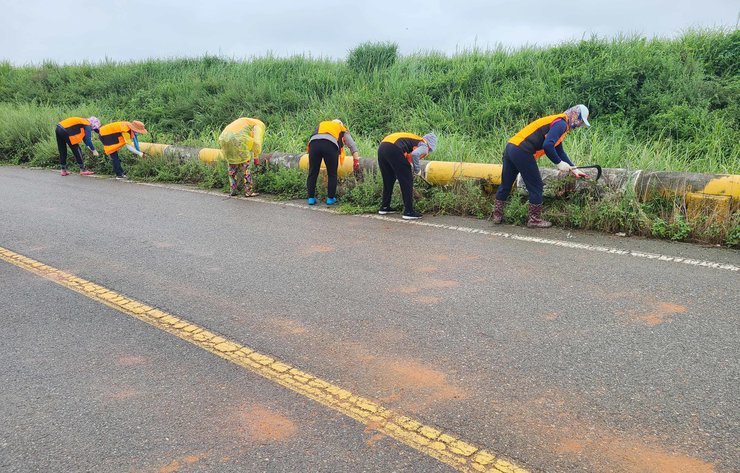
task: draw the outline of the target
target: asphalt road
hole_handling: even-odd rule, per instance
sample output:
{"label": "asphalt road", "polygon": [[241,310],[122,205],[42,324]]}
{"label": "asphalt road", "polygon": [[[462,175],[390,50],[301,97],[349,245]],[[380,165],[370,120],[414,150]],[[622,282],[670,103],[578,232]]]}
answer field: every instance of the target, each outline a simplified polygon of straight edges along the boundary
{"label": "asphalt road", "polygon": [[[73,175],[63,178],[50,171],[0,167],[0,247],[33,258],[194,322],[368,398],[501,454],[530,471],[577,472],[728,472],[740,470],[739,335],[740,276],[738,251],[559,230],[529,230],[460,218],[424,218],[425,225],[310,210],[294,203],[283,204]],[[344,416],[157,329],[0,260],[0,471],[452,471],[448,466]],[[716,267],[671,260],[670,256],[719,263]]]}

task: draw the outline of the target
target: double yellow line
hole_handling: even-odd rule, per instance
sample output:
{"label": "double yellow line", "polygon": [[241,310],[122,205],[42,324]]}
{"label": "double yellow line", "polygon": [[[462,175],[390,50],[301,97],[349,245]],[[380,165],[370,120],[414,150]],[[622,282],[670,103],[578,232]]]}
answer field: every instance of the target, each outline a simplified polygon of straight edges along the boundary
{"label": "double yellow line", "polygon": [[217,334],[189,321],[145,304],[89,281],[0,247],[0,259],[51,281],[178,337],[297,393],[329,407],[452,467],[460,471],[467,472],[525,473],[524,469],[456,436],[420,422],[296,368],[287,363]]}

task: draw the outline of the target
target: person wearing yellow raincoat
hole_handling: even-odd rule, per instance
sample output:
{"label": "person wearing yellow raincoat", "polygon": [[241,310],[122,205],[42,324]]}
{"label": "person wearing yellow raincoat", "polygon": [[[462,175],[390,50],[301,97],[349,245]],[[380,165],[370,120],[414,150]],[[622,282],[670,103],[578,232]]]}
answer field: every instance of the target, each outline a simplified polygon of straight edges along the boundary
{"label": "person wearing yellow raincoat", "polygon": [[[227,125],[219,137],[219,143],[222,153],[228,164],[229,168],[228,173],[232,197],[238,195],[239,180],[243,180],[244,196],[251,197],[259,194],[253,191],[253,184],[250,169],[250,163],[254,163],[255,167],[259,165],[259,157],[261,153],[266,125],[258,119],[242,117]],[[236,178],[238,174],[242,179]]]}

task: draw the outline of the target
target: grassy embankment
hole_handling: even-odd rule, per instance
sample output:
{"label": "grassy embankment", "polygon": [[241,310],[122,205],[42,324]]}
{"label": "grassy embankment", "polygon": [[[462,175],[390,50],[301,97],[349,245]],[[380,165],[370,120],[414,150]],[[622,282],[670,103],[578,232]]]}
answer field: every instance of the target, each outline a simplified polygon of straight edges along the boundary
{"label": "grassy embankment", "polygon": [[[268,124],[265,151],[300,152],[318,120],[341,117],[357,139],[362,156],[374,156],[378,140],[391,131],[405,130],[423,133],[433,128],[441,138],[433,159],[500,163],[505,140],[530,120],[583,101],[592,109],[592,129],[575,131],[567,137],[566,148],[577,164],[598,163],[605,167],[740,174],[740,32],[705,31],[688,33],[675,40],[618,39],[581,41],[550,48],[467,52],[452,57],[431,53],[399,57],[393,44],[363,45],[351,51],[345,62],[298,57],[289,59],[265,58],[237,61],[211,57],[118,64],[110,63],[61,66],[50,63],[22,68],[0,63],[0,160],[53,167],[57,158],[52,126],[64,116],[96,114],[104,122],[122,119],[142,119],[151,132],[150,141],[214,147],[220,128],[238,116],[257,116]],[[703,221],[685,222],[681,199],[663,199],[640,204],[632,196],[585,191],[567,198],[548,198],[547,215],[560,225],[677,239],[692,239],[737,245],[740,241],[738,212],[724,225]],[[196,163],[134,162],[129,155],[124,159],[129,177],[194,183],[217,188],[225,186],[225,172]],[[474,184],[462,183],[451,188],[430,190],[419,203],[421,211],[487,216],[492,198]],[[284,196],[303,197],[303,175],[298,171],[274,170],[257,177],[260,189]],[[345,211],[372,210],[378,205],[379,179],[369,175],[364,184],[343,183]],[[522,224],[526,207],[517,197],[508,208],[509,220]],[[110,173],[110,162],[102,159],[92,163],[96,170]]]}

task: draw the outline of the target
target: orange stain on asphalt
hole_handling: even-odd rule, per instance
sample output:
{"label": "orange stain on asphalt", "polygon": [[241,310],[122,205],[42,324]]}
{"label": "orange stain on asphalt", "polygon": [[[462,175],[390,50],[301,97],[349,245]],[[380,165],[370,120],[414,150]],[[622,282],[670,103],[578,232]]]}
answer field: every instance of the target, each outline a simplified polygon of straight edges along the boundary
{"label": "orange stain on asphalt", "polygon": [[544,315],[544,319],[548,321],[554,321],[558,319],[559,318],[559,314],[555,312],[549,312],[551,313],[547,313]]}
{"label": "orange stain on asphalt", "polygon": [[194,455],[188,455],[182,458],[174,460],[168,464],[158,470],[159,473],[175,473],[179,471],[183,467],[189,466],[194,464],[198,462],[202,459],[202,456]]}
{"label": "orange stain on asphalt", "polygon": [[457,287],[460,285],[459,281],[452,280],[448,280],[436,279],[430,278],[422,283],[422,286],[426,288],[452,288]]}
{"label": "orange stain on asphalt", "polygon": [[419,289],[415,287],[407,286],[401,286],[403,287],[396,288],[392,291],[397,293],[406,294],[413,294],[419,291]]}
{"label": "orange stain on asphalt", "polygon": [[271,442],[284,441],[295,435],[297,428],[294,422],[284,415],[263,406],[257,405],[253,405],[245,408],[238,413],[238,420],[241,428],[245,433],[249,439],[259,442]]}
{"label": "orange stain on asphalt", "polygon": [[128,399],[137,395],[137,391],[130,389],[126,389],[113,392],[109,395],[109,398],[115,400],[123,400]]}
{"label": "orange stain on asphalt", "polygon": [[440,302],[444,299],[442,297],[432,296],[418,296],[414,298],[415,303],[416,302],[422,304],[432,305]]}
{"label": "orange stain on asphalt", "polygon": [[120,366],[134,366],[146,364],[149,360],[147,358],[139,355],[128,355],[124,356],[121,356],[116,359],[116,363]]}
{"label": "orange stain on asphalt", "polygon": [[279,332],[288,335],[301,335],[307,333],[307,328],[299,322],[295,320],[291,319],[283,318],[273,318],[268,322],[272,325],[277,328]]}
{"label": "orange stain on asphalt", "polygon": [[311,245],[302,252],[307,255],[321,253],[328,253],[336,251],[336,247],[325,245]]}
{"label": "orange stain on asphalt", "polygon": [[662,324],[671,320],[674,315],[687,312],[687,307],[677,304],[666,302],[659,302],[648,312],[642,313],[634,312],[629,315],[631,319],[649,326],[656,326]]}

